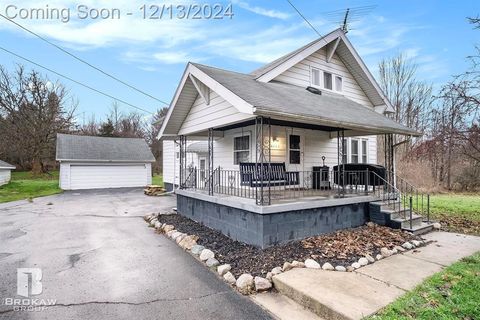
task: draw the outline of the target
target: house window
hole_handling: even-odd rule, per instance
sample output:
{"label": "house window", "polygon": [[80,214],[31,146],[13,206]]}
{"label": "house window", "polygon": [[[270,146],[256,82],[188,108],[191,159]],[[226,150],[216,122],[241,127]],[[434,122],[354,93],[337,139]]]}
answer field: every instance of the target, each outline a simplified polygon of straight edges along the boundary
{"label": "house window", "polygon": [[331,90],[333,89],[332,82],[332,74],[327,72],[324,72],[324,88],[327,89]]}
{"label": "house window", "polygon": [[367,163],[368,161],[367,156],[367,152],[368,148],[367,150],[368,141],[364,139],[363,141],[362,139],[362,163]]}
{"label": "house window", "polygon": [[335,90],[339,92],[343,91],[342,90],[342,77],[338,76],[335,76]]}
{"label": "house window", "polygon": [[248,162],[249,160],[250,155],[249,138],[250,138],[247,134],[247,136],[234,137],[234,164],[238,164],[241,162]]}
{"label": "house window", "polygon": [[315,86],[320,86],[320,70],[315,68],[311,68],[311,84]]}
{"label": "house window", "polygon": [[301,156],[300,157],[301,152],[300,145],[300,136],[298,135],[290,135],[289,138],[289,163],[292,164],[300,164],[300,160]]}
{"label": "house window", "polygon": [[351,162],[354,163],[359,163],[359,141],[355,139],[352,139],[351,142]]}

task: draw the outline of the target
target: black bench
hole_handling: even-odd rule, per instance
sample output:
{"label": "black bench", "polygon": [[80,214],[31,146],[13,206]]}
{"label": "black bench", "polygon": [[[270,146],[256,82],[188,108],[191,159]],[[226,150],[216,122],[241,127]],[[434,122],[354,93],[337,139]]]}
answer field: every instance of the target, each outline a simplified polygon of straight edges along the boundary
{"label": "black bench", "polygon": [[257,163],[243,162],[239,164],[241,185],[253,187],[266,186],[276,186],[299,185],[299,172],[290,172],[286,171],[285,163],[262,163],[264,164]]}

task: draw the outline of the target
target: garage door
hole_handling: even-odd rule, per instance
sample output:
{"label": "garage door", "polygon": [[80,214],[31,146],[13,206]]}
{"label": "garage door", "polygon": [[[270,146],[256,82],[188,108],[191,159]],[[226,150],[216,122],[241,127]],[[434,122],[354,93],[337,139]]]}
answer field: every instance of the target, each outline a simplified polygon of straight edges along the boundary
{"label": "garage door", "polygon": [[141,164],[137,165],[70,165],[70,189],[85,189],[108,188],[131,187],[140,187],[148,185],[148,178],[149,170],[147,170],[147,165]]}

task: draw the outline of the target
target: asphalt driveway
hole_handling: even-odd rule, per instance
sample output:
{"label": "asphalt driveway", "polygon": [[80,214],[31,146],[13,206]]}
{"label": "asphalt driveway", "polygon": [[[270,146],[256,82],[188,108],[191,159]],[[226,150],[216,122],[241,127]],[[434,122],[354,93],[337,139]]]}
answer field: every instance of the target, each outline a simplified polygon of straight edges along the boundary
{"label": "asphalt driveway", "polygon": [[[0,319],[223,319],[270,319],[269,315],[248,299],[238,294],[193,258],[165,237],[154,233],[141,218],[145,214],[170,209],[175,205],[175,197],[148,197],[143,195],[141,190],[120,189],[116,190],[71,192],[58,195],[35,199],[33,203],[22,202],[0,206]],[[29,298],[56,299],[56,305],[41,311],[12,311],[12,307],[5,305],[5,298],[21,298],[17,293],[17,268],[41,268],[43,292]]]}

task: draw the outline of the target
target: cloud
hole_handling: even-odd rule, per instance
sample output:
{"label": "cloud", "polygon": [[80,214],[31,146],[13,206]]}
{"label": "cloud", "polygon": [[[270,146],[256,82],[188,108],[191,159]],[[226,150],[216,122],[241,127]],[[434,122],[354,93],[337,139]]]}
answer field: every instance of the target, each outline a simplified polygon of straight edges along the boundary
{"label": "cloud", "polygon": [[153,57],[159,61],[159,62],[167,64],[176,64],[181,63],[183,64],[189,61],[200,61],[204,59],[194,58],[189,56],[189,53],[180,51],[170,51],[172,52],[164,51],[166,52],[161,52],[153,54]]}
{"label": "cloud", "polygon": [[233,0],[232,2],[237,5],[241,8],[259,15],[266,16],[266,17],[280,19],[285,20],[289,18],[290,18],[291,14],[284,12],[272,9],[268,9],[257,6],[252,6],[248,3],[243,1],[237,0]]}

